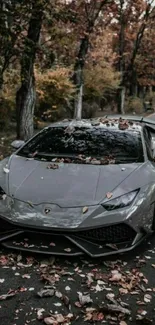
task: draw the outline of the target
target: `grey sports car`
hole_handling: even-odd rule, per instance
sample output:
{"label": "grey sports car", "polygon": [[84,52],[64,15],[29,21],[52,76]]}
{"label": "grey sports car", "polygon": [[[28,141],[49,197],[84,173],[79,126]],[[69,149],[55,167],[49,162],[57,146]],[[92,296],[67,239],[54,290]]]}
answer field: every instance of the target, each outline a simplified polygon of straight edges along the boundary
{"label": "grey sports car", "polygon": [[7,248],[57,255],[75,255],[87,254],[92,257],[104,256],[129,251],[155,230],[155,165],[154,161],[155,151],[155,123],[150,119],[133,116],[131,117],[107,116],[103,118],[88,120],[65,120],[61,122],[55,123],[44,129],[26,143],[17,140],[11,144],[17,149],[11,156],[0,162],[0,243]]}

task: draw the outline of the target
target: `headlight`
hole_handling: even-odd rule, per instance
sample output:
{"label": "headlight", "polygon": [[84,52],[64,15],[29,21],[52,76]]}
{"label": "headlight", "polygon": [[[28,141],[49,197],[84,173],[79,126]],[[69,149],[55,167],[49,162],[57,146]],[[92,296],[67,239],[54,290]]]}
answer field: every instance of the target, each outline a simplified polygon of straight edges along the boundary
{"label": "headlight", "polygon": [[102,205],[106,210],[111,211],[111,210],[123,208],[129,206],[134,200],[139,190],[135,190],[137,191],[133,191],[117,198],[110,200],[109,201],[102,204]]}

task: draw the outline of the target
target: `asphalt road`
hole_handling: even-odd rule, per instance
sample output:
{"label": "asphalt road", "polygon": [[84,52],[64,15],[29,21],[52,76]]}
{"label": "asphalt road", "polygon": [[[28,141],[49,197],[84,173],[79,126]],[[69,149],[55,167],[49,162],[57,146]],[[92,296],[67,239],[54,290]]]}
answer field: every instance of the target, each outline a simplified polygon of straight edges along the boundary
{"label": "asphalt road", "polygon": [[[63,258],[55,259],[51,258],[46,260],[44,256],[31,256],[16,254],[3,250],[0,254],[0,325],[53,324],[75,324],[79,325],[86,324],[118,324],[122,325],[135,324],[155,324],[155,236],[152,237],[135,250],[127,254],[107,259],[93,260],[86,257],[73,259],[73,258],[67,260]],[[41,297],[36,294],[46,285],[50,285],[50,297]],[[110,307],[117,304],[118,309],[125,308],[125,313],[118,312],[113,312]],[[2,300],[7,293],[14,294],[6,300]],[[40,317],[42,307],[44,311]],[[43,318],[39,320],[36,318]]]}

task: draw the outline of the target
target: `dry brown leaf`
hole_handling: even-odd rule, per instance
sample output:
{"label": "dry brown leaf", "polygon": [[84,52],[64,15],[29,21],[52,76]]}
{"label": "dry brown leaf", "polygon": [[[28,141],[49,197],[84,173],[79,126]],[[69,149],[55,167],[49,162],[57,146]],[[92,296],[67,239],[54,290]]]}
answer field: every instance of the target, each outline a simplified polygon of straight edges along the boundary
{"label": "dry brown leaf", "polygon": [[149,303],[151,301],[152,297],[151,295],[147,294],[145,294],[144,297],[144,302]]}
{"label": "dry brown leaf", "polygon": [[128,289],[123,288],[119,288],[120,295],[121,294],[127,294],[128,293]]}
{"label": "dry brown leaf", "polygon": [[58,323],[55,319],[54,317],[48,317],[44,318],[44,323],[47,325],[57,325]]}
{"label": "dry brown leaf", "polygon": [[41,289],[37,294],[38,296],[42,298],[43,297],[50,297],[54,296],[55,290],[56,289]]}
{"label": "dry brown leaf", "polygon": [[43,312],[45,312],[45,309],[43,308],[41,308],[37,310],[37,318],[38,320],[42,320],[43,318]]}
{"label": "dry brown leaf", "polygon": [[118,324],[121,325],[126,325],[128,324],[124,321],[122,321]]}
{"label": "dry brown leaf", "polygon": [[88,207],[84,206],[86,207],[83,207],[82,211],[84,215],[88,210]]}
{"label": "dry brown leaf", "polygon": [[122,276],[121,272],[120,274],[117,270],[113,271],[112,270],[112,275],[109,280],[109,281],[113,282],[117,282],[121,280]]}
{"label": "dry brown leaf", "polygon": [[59,165],[57,164],[51,164],[47,166],[47,169],[58,169],[59,167]]}
{"label": "dry brown leaf", "polygon": [[92,302],[92,300],[89,294],[86,294],[86,295],[80,292],[78,292],[79,300],[79,301],[82,306],[91,302]]}
{"label": "dry brown leaf", "polygon": [[79,301],[76,301],[74,304],[76,307],[81,308],[82,306]]}
{"label": "dry brown leaf", "polygon": [[108,199],[112,198],[113,194],[110,192],[109,191],[106,195],[106,196]]}
{"label": "dry brown leaf", "polygon": [[65,248],[64,251],[69,252],[71,252],[71,249],[69,248]]}

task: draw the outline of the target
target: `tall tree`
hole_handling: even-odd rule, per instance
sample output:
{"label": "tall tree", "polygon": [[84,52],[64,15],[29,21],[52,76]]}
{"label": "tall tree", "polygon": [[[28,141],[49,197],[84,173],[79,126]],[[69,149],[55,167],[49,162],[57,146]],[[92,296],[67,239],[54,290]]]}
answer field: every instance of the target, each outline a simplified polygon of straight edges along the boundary
{"label": "tall tree", "polygon": [[38,0],[33,0],[32,3],[31,15],[30,19],[29,24],[27,35],[25,39],[25,44],[21,61],[21,88],[17,91],[16,100],[17,127],[17,138],[25,140],[29,139],[33,134],[33,123],[34,111],[36,100],[35,80],[34,73],[34,66],[37,50],[38,43],[39,41],[42,24],[44,12],[44,5],[45,5],[44,1]]}
{"label": "tall tree", "polygon": [[1,0],[0,6],[0,10],[1,14],[0,15],[0,89],[2,91],[4,74],[12,62],[19,56],[20,52],[20,46],[22,46],[23,32],[26,28],[27,20],[29,17],[29,5],[28,0],[23,0],[22,3],[18,0],[17,1],[13,0]]}
{"label": "tall tree", "polygon": [[[100,17],[100,16],[103,10],[103,8],[105,8],[107,4],[111,3],[111,0],[97,0],[99,1],[93,0],[88,1],[86,0],[82,0],[84,1],[80,1],[76,8],[76,12],[78,12],[80,16],[79,23],[80,21],[80,26],[81,34],[79,31],[80,37],[79,46],[76,57],[74,67],[74,74],[73,78],[77,91],[74,110],[74,118],[76,118],[81,119],[82,113],[82,103],[83,83],[83,72],[88,51],[89,47],[90,37],[101,18],[102,21],[104,16]],[[74,1],[74,5],[75,7],[75,3]]]}
{"label": "tall tree", "polygon": [[124,105],[126,89],[132,82],[134,88],[134,86],[137,78],[135,66],[135,61],[146,29],[153,9],[153,0],[149,1],[145,0],[139,0],[135,2],[134,0],[130,0],[127,2],[124,0],[116,0],[117,10],[117,14],[116,18],[118,22],[118,32],[119,36],[117,45],[118,47],[119,60],[118,61],[118,67],[121,74],[121,80],[118,93],[118,112],[124,114]]}

